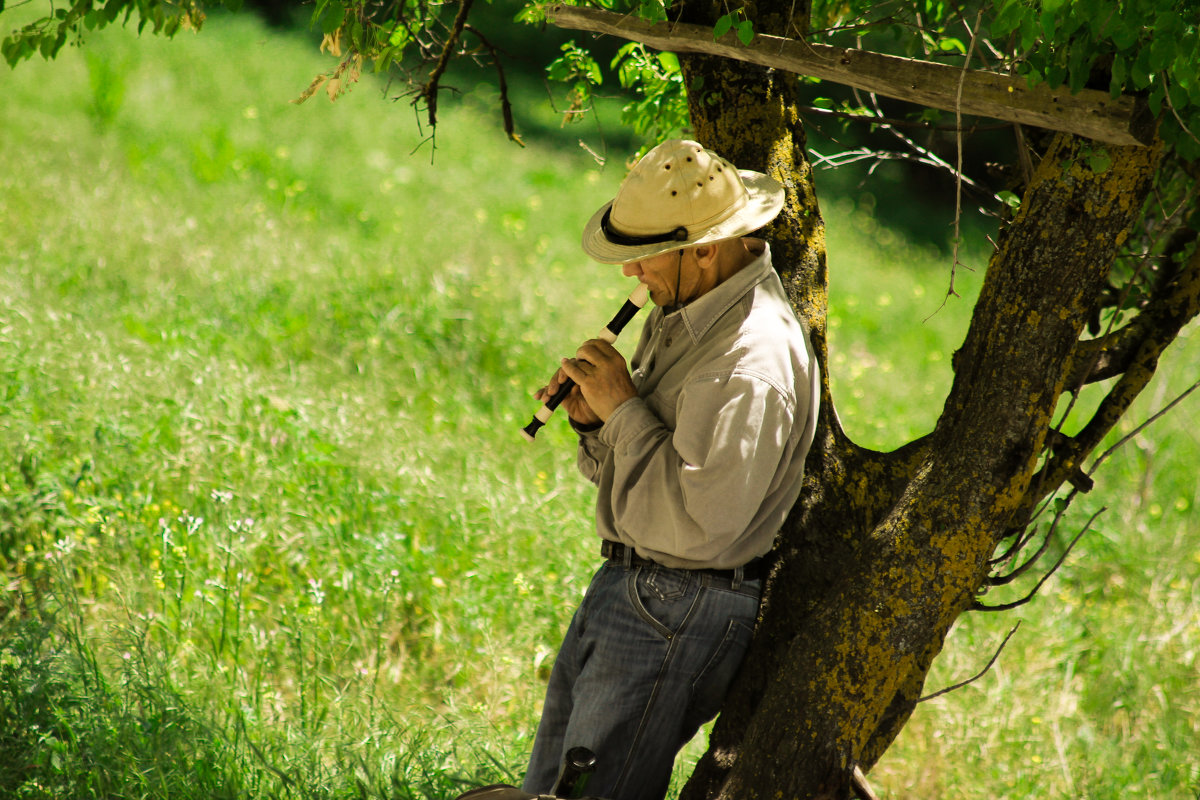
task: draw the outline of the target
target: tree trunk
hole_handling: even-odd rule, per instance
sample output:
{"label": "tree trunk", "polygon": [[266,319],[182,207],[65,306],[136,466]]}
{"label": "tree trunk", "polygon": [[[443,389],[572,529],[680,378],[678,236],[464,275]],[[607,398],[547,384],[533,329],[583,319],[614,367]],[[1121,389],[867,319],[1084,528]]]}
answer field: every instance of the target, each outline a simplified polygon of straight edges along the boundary
{"label": "tree trunk", "polygon": [[1112,167],[1095,173],[1079,155],[1083,141],[1059,134],[1041,162],[1020,209],[993,256],[965,343],[955,358],[955,381],[934,432],[891,453],[870,452],[849,442],[839,424],[829,391],[826,325],[827,292],[824,235],[790,77],[709,57],[686,57],[684,63],[686,85],[703,87],[689,98],[696,137],[740,166],[765,170],[786,183],[790,202],[767,234],[789,294],[810,329],[824,378],[818,434],[808,459],[804,493],[781,534],[754,644],[713,733],[710,745],[681,798],[847,798],[854,765],[869,769],[895,738],[914,708],[931,664],[956,618],[975,601],[996,545],[1017,525],[1042,455],[1058,398],[1068,386],[1080,337],[1133,221],[1139,217],[1157,164],[1157,149],[1111,147]]}

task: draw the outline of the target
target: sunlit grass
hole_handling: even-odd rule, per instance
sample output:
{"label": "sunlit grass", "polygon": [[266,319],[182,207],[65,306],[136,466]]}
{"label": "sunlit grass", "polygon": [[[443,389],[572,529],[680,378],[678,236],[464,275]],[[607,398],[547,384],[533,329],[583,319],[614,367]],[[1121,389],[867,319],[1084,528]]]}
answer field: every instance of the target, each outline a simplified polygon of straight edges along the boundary
{"label": "sunlit grass", "polygon": [[[158,760],[171,796],[265,796],[302,782],[312,796],[445,797],[473,781],[519,779],[555,645],[595,563],[588,489],[574,471],[570,433],[555,419],[530,447],[517,435],[535,406],[529,396],[564,350],[594,333],[629,289],[616,270],[588,263],[577,247],[581,225],[620,180],[620,164],[600,171],[568,134],[520,149],[504,140],[485,88],[445,115],[433,152],[406,107],[366,85],[338,102],[288,103],[325,64],[306,43],[221,17],[171,43],[115,31],[51,64],[29,63],[4,76],[4,170],[0,171],[0,556],[11,583],[4,606],[12,630],[0,654],[0,689],[51,676],[40,714],[71,697],[76,749],[62,748],[55,768],[45,744],[72,740],[60,729],[21,730],[38,772],[3,776],[32,797],[88,796],[87,775],[100,754],[120,778],[123,757]],[[932,690],[975,673],[1018,617],[1023,625],[992,672],[965,689],[922,706],[874,778],[887,797],[1108,797],[1131,793],[1191,800],[1198,785],[1196,661],[1200,552],[1191,523],[1199,495],[1194,400],[1119,450],[1065,524],[1078,527],[1103,504],[1109,508],[1035,602],[1015,614],[964,618],[929,681]],[[932,428],[986,263],[985,248],[969,249],[948,303],[950,257],[884,230],[848,198],[828,197],[832,382],[844,425],[857,442],[887,450]],[[1193,331],[1124,431],[1187,387],[1197,360]],[[135,733],[170,707],[182,737],[150,754]],[[54,649],[34,635],[37,600],[74,634]],[[195,755],[215,764],[212,782],[190,781],[182,767]]]}

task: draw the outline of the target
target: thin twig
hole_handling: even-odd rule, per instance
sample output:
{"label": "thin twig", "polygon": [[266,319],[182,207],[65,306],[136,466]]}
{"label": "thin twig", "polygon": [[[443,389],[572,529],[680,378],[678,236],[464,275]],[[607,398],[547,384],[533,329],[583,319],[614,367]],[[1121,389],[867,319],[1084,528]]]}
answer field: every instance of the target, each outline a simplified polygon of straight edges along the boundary
{"label": "thin twig", "polygon": [[448,67],[454,50],[464,28],[474,0],[461,0],[461,5],[453,23],[439,59],[434,68],[430,73],[429,79],[418,95],[418,99],[422,97],[426,98],[428,120],[431,127],[436,127],[437,101],[440,80]]}
{"label": "thin twig", "polygon": [[981,678],[988,672],[998,659],[1004,648],[1020,626],[1020,620],[1009,632],[1003,640],[992,657],[979,673],[968,679],[918,699],[917,703],[925,702],[965,687]]}
{"label": "thin twig", "polygon": [[[1035,553],[1019,566],[1012,569],[1007,575],[999,576],[990,576],[987,581],[989,585],[995,587],[1009,584],[1029,570],[1032,566],[1038,562],[1049,548],[1061,520],[1066,510],[1069,506],[1070,497],[1056,514],[1055,518],[1048,528],[1042,544]],[[1013,560],[1035,536],[1031,533],[1028,537],[1022,537],[1021,545],[1010,552]],[[1076,492],[1072,491],[1072,498]]]}
{"label": "thin twig", "polygon": [[1178,396],[1157,412],[1149,417],[1141,423],[1131,432],[1119,440],[1111,447],[1099,456],[1093,464],[1088,473],[1089,477],[1098,467],[1098,466],[1117,450],[1168,412],[1185,399],[1200,386],[1200,379],[1185,390]]}
{"label": "thin twig", "polygon": [[1200,138],[1198,138],[1184,121],[1178,112],[1173,103],[1166,85],[1167,79],[1167,75],[1163,71],[1162,76],[1164,83],[1164,96],[1168,107],[1181,128],[1193,141],[1200,142]]}
{"label": "thin twig", "polygon": [[511,102],[509,96],[506,78],[499,52],[481,32],[469,24],[465,24],[464,29],[478,38],[484,48],[488,50],[491,58],[491,62],[496,69],[504,129],[509,139],[522,147],[526,145],[516,133]]}
{"label": "thin twig", "polygon": [[1102,507],[1099,511],[1095,512],[1076,536],[1071,541],[1060,557],[1027,595],[1019,600],[1009,603],[993,606],[976,602],[971,608],[973,610],[994,612],[999,611],[1007,611],[1024,605],[1031,601],[1040,589],[1061,566],[1074,547],[1082,537],[1090,528],[1092,523],[1098,516],[1106,511],[1106,507]]}
{"label": "thin twig", "polygon": [[940,124],[882,116],[874,114],[867,114],[823,108],[812,106],[799,106],[797,110],[803,113],[836,117],[873,124],[944,132],[963,132],[972,133],[983,131],[998,130],[1009,127],[1010,123],[999,123],[982,125],[977,122],[966,128],[960,128],[956,125]]}
{"label": "thin twig", "polygon": [[963,137],[961,132],[962,118],[961,104],[965,80],[976,45],[978,30],[982,15],[982,9],[977,15],[974,31],[967,27],[972,37],[960,75],[956,91],[955,112],[955,124],[958,131],[956,138],[957,157],[956,180],[953,261],[950,280],[945,300],[952,296],[959,297],[954,285],[960,261],[959,257],[961,238],[961,209],[962,191],[961,178],[963,166]]}

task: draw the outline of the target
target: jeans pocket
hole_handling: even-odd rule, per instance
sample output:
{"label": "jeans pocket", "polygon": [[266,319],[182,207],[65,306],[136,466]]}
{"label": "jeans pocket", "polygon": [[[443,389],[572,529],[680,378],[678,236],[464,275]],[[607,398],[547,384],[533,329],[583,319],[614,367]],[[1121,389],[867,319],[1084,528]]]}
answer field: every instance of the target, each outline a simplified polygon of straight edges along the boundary
{"label": "jeans pocket", "polygon": [[687,594],[695,582],[694,576],[687,571],[667,568],[659,566],[653,566],[640,570],[644,576],[644,587],[662,602],[670,602],[678,599]]}
{"label": "jeans pocket", "polygon": [[716,715],[739,668],[753,636],[753,627],[737,619],[730,619],[725,634],[709,659],[693,681],[692,689],[697,725],[701,724]]}
{"label": "jeans pocket", "polygon": [[638,614],[651,625],[665,638],[671,638],[682,626],[687,619],[699,595],[699,584],[690,573],[680,570],[674,570],[661,567],[650,567],[633,570],[629,576],[629,597]]}

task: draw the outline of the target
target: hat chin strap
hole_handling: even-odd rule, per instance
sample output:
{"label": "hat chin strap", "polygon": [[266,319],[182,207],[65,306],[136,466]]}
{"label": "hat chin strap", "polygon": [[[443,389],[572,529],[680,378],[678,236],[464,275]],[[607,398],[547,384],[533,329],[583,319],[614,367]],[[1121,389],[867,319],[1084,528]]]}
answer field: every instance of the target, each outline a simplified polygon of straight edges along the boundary
{"label": "hat chin strap", "polygon": [[638,246],[656,244],[674,241],[687,242],[689,235],[688,229],[684,226],[678,226],[668,233],[645,236],[632,236],[621,233],[614,228],[610,221],[611,205],[605,211],[601,219],[600,226],[606,238],[610,243],[622,246]]}
{"label": "hat chin strap", "polygon": [[674,302],[673,306],[678,309],[679,305],[679,295],[681,279],[682,263],[683,249],[676,250],[678,254],[677,263],[677,278],[674,290]]}

